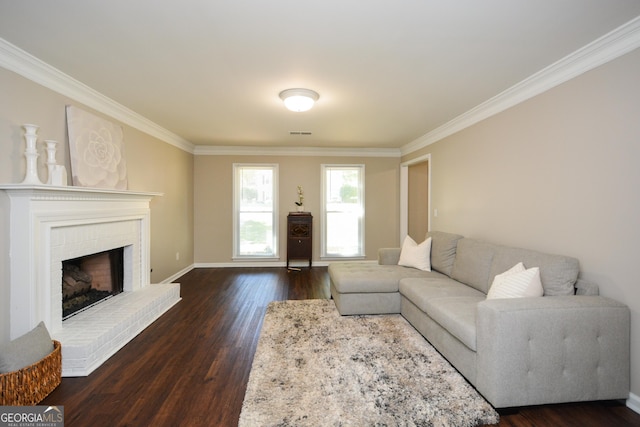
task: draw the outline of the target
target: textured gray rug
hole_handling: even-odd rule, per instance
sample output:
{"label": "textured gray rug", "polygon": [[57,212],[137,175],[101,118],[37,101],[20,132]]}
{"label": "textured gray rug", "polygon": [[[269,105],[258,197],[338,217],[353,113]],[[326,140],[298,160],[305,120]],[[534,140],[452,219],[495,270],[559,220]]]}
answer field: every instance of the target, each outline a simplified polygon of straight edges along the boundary
{"label": "textured gray rug", "polygon": [[340,316],[331,300],[276,301],[268,306],[252,368],[238,427],[271,426],[453,426],[459,427],[498,423],[498,414],[432,346],[401,315],[357,316]]}

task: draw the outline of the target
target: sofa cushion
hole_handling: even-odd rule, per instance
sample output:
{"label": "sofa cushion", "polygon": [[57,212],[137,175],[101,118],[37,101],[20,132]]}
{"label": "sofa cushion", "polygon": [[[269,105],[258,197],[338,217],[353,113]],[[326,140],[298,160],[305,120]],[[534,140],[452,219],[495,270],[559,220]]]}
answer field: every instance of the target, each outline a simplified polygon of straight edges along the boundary
{"label": "sofa cushion", "polygon": [[378,251],[378,264],[383,265],[397,265],[400,257],[401,248],[379,248]]}
{"label": "sofa cushion", "polygon": [[458,241],[464,237],[460,235],[438,231],[431,231],[426,234],[425,240],[430,237],[432,238],[431,249],[431,268],[434,270],[450,276],[456,255],[456,249]]}
{"label": "sofa cushion", "polygon": [[485,294],[474,296],[462,296],[435,298],[429,299],[426,303],[426,314],[439,324],[451,334],[473,351],[477,351],[476,338],[476,320],[477,304],[486,299]]}
{"label": "sofa cushion", "polygon": [[[458,241],[456,256],[451,275],[452,278],[470,286],[486,294],[489,286],[489,277],[492,265],[492,261],[496,250],[496,245],[474,239],[464,238]],[[513,264],[501,271],[501,273],[505,271],[514,264]]]}
{"label": "sofa cushion", "polygon": [[441,274],[440,277],[410,278],[405,278],[400,281],[399,288],[400,294],[407,298],[415,305],[423,311],[426,311],[426,302],[431,299],[444,297],[469,296],[476,296],[484,298],[486,296],[475,289],[454,280]]}
{"label": "sofa cushion", "polygon": [[477,303],[486,299],[485,294],[469,286],[463,284],[445,276],[425,278],[406,278],[401,280],[399,288],[401,294],[445,329],[472,350],[476,351],[476,336],[475,327]]}
{"label": "sofa cushion", "polygon": [[533,267],[529,269],[525,269],[524,264],[520,262],[507,271],[494,277],[493,282],[487,294],[487,299],[506,298],[537,297],[543,296],[543,290],[540,278],[540,271],[538,267]]}
{"label": "sofa cushion", "polygon": [[519,262],[523,262],[526,268],[539,267],[541,280],[544,291],[544,295],[548,296],[567,295],[573,295],[575,291],[574,285],[577,279],[579,271],[579,263],[577,259],[570,257],[559,255],[548,254],[526,249],[516,248],[496,245],[489,279],[490,283],[495,275],[500,274]]}
{"label": "sofa cushion", "polygon": [[409,236],[407,234],[402,247],[398,265],[408,267],[416,268],[425,271],[431,271],[430,255],[431,249],[431,243],[432,239],[430,238],[425,239],[422,243],[418,244]]}
{"label": "sofa cushion", "polygon": [[338,292],[343,293],[371,293],[398,292],[399,282],[402,278],[409,277],[427,277],[430,275],[441,276],[441,274],[434,272],[429,272],[411,268],[395,265],[381,265],[368,262],[341,262],[339,263],[331,263],[328,268],[331,281]]}
{"label": "sofa cushion", "polygon": [[598,285],[585,279],[579,278],[574,285],[576,290],[576,295],[580,295],[597,296],[599,295],[599,289]]}

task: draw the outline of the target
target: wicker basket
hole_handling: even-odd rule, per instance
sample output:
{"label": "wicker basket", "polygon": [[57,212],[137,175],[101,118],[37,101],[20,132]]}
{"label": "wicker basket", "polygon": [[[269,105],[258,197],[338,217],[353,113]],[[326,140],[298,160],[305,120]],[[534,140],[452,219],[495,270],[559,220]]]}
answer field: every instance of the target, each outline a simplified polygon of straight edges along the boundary
{"label": "wicker basket", "polygon": [[59,341],[53,340],[54,350],[40,361],[16,371],[0,375],[0,405],[5,406],[20,406],[35,405],[41,401],[55,389],[61,383],[61,345]]}

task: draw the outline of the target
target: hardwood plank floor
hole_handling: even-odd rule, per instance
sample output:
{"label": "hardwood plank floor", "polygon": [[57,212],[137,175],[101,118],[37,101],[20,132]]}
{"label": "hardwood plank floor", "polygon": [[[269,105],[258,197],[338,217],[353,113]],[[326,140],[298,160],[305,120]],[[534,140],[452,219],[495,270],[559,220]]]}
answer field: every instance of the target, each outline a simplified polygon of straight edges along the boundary
{"label": "hardwood plank floor", "polygon": [[[41,405],[64,405],[66,427],[83,426],[236,426],[240,412],[253,357],[267,304],[274,300],[329,298],[329,281],[326,267],[314,267],[290,272],[283,268],[225,268],[195,269],[178,280],[183,300],[145,330],[88,377],[63,378],[62,384],[43,401]],[[599,402],[522,408],[516,413],[501,416],[500,426],[640,426],[640,416],[619,402]]]}

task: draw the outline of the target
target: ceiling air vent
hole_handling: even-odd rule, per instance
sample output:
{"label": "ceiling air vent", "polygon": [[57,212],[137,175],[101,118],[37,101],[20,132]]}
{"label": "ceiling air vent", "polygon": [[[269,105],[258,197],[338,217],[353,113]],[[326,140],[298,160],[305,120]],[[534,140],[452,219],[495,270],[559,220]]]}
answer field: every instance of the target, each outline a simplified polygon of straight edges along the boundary
{"label": "ceiling air vent", "polygon": [[292,135],[303,135],[307,136],[312,135],[312,132],[310,131],[290,131],[289,134]]}

